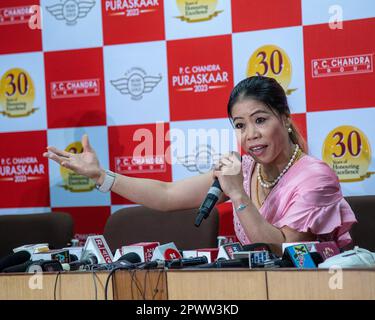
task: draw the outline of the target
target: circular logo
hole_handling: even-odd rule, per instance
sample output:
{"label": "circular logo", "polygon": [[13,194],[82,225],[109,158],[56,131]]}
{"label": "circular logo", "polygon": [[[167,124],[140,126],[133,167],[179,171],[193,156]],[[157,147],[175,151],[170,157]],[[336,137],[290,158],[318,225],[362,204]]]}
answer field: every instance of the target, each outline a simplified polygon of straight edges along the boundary
{"label": "circular logo", "polygon": [[291,81],[292,69],[291,61],[285,51],[281,48],[275,45],[265,45],[255,50],[248,61],[246,73],[247,77],[256,75],[260,76],[264,76],[271,77],[277,80],[286,92]]}
{"label": "circular logo", "polygon": [[322,159],[335,171],[339,178],[340,182],[350,182],[363,180],[364,178],[368,177],[368,170],[371,160],[371,147],[368,139],[364,133],[359,129],[355,127],[346,125],[333,129],[327,136],[324,141],[322,152]]}
{"label": "circular logo", "polygon": [[63,15],[68,22],[73,22],[78,19],[79,11],[78,4],[73,0],[69,0],[65,2],[63,6]]}
{"label": "circular logo", "polygon": [[187,20],[191,22],[204,21],[215,15],[215,10],[218,4],[218,0],[197,0],[193,1],[189,0],[177,0],[177,5],[180,12],[183,17]]}
{"label": "circular logo", "polygon": [[144,93],[145,85],[144,79],[141,74],[135,73],[131,75],[128,82],[128,89],[130,94],[135,97],[140,96]]}
{"label": "circular logo", "polygon": [[4,113],[10,117],[19,117],[26,116],[30,114],[35,111],[34,105],[35,93],[35,89],[34,84],[31,77],[28,72],[22,69],[18,68],[14,68],[5,72],[1,78],[0,83],[0,105]]}
{"label": "circular logo", "polygon": [[167,248],[164,253],[164,257],[166,260],[179,259],[181,255],[180,254],[178,251],[172,248]]}
{"label": "circular logo", "polygon": [[[75,192],[85,192],[93,190],[95,187],[95,183],[90,179],[84,176],[77,174],[71,170],[61,166],[60,168],[60,172],[64,182],[64,188],[70,191]],[[65,149],[65,151],[76,154],[82,153],[83,149],[82,145],[80,141],[76,141],[68,145]]]}

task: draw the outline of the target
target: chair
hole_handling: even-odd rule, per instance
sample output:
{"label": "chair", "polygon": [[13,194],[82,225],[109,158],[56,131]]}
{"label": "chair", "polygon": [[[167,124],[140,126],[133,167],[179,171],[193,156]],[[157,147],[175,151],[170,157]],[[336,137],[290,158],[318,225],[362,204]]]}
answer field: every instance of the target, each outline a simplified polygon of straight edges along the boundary
{"label": "chair", "polygon": [[375,196],[353,196],[349,197],[345,197],[355,214],[358,221],[358,223],[354,224],[350,232],[353,240],[353,246],[358,246],[365,249],[375,252],[375,234],[374,236],[375,228]]}
{"label": "chair", "polygon": [[54,213],[1,215],[0,218],[0,257],[12,253],[13,248],[27,244],[48,243],[51,248],[60,248],[65,247],[68,242],[73,238],[73,219],[68,213],[60,212],[52,212]]}
{"label": "chair", "polygon": [[108,219],[104,229],[104,236],[111,250],[114,251],[122,246],[140,242],[150,242],[157,241],[161,244],[170,242],[174,242],[178,249],[182,250],[202,248],[217,247],[217,239],[219,224],[219,216],[216,207],[212,210],[210,216],[202,221],[200,227],[195,227],[194,223],[197,213],[197,209],[182,210],[169,212],[163,212],[151,209],[141,206],[134,207],[122,208],[111,215]]}

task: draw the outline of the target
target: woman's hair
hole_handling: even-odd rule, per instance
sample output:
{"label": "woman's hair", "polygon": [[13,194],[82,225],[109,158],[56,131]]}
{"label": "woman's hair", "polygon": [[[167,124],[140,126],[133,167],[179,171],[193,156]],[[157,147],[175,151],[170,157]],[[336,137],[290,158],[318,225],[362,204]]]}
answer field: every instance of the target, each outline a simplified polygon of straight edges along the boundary
{"label": "woman's hair", "polygon": [[[228,115],[231,120],[232,116],[232,110],[234,105],[238,102],[247,99],[252,99],[260,102],[269,107],[272,111],[280,116],[284,115],[290,118],[290,111],[286,95],[282,86],[273,78],[261,76],[252,76],[240,81],[232,90],[228,103]],[[307,152],[307,146],[305,141],[298,129],[291,119],[290,120],[292,132],[289,135],[293,143],[298,144],[304,152]]]}

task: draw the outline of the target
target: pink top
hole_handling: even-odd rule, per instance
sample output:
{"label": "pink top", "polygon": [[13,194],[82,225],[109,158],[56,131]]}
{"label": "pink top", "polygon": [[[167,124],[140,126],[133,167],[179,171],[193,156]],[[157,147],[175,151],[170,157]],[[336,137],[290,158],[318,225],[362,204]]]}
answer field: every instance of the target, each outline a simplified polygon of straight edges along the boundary
{"label": "pink top", "polygon": [[[342,194],[338,178],[335,173],[327,164],[322,161],[307,155],[305,155],[296,162],[285,174],[271,191],[262,206],[259,210],[261,215],[270,223],[276,227],[281,228],[287,226],[299,232],[310,232],[318,236],[318,240],[323,241],[336,241],[339,247],[343,247],[351,242],[349,231],[353,223],[357,222],[354,213]],[[244,180],[244,188],[246,193],[250,196],[250,179],[255,163],[252,157],[245,154],[242,158],[242,165]],[[237,237],[242,244],[248,244],[252,241],[247,237],[234,210],[234,227]]]}

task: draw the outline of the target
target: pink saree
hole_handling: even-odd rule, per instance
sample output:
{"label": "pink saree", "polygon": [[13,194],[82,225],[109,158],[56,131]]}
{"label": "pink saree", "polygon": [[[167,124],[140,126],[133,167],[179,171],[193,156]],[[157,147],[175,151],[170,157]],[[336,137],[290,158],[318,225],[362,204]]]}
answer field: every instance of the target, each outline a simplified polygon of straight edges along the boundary
{"label": "pink saree", "polygon": [[[310,232],[316,235],[319,241],[335,241],[339,247],[343,247],[351,242],[349,231],[353,223],[357,222],[354,214],[351,208],[347,202],[343,197],[338,179],[335,173],[327,164],[322,161],[307,155],[305,155],[296,162],[286,173],[272,190],[259,210],[261,215],[270,223],[279,229],[285,226],[289,227],[300,232]],[[254,169],[255,162],[250,155],[243,156],[242,165],[244,180],[244,189],[250,198],[250,177]],[[234,210],[234,227],[237,237],[242,244],[250,244],[252,240],[247,237]]]}

